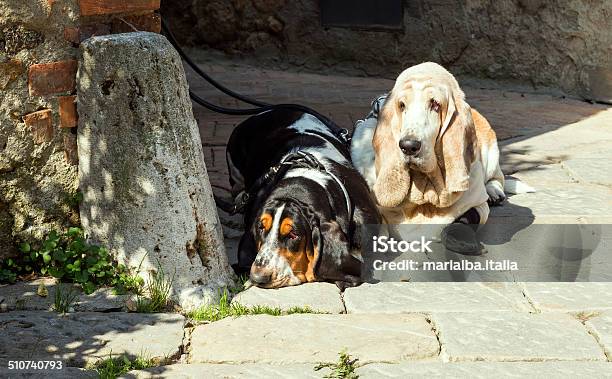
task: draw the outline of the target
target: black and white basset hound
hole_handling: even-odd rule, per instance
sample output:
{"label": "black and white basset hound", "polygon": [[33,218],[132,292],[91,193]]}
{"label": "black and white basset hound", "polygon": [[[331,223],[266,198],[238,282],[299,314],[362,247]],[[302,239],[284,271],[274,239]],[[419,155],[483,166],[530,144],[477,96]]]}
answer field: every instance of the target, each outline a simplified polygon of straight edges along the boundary
{"label": "black and white basset hound", "polygon": [[354,285],[360,283],[362,234],[364,225],[381,223],[381,219],[364,180],[351,164],[348,145],[339,129],[328,120],[294,108],[280,107],[251,117],[237,126],[230,137],[227,148],[227,159],[233,196],[244,215],[245,232],[239,243],[237,272],[249,272],[251,282],[259,287],[274,288],[316,281],[330,281],[342,285]]}

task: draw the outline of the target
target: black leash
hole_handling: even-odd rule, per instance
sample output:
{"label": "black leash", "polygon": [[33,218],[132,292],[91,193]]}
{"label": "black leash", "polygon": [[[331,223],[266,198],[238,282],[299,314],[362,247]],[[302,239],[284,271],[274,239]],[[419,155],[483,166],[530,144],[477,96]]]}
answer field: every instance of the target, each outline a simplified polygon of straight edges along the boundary
{"label": "black leash", "polygon": [[237,93],[220,84],[196,65],[182,49],[174,36],[162,18],[162,29],[169,41],[177,51],[183,60],[201,77],[216,88],[231,97],[249,104],[257,106],[256,108],[238,109],[225,108],[211,103],[205,100],[190,90],[189,93],[192,100],[210,110],[217,113],[233,115],[253,115],[274,109],[285,108],[298,110],[313,115],[327,126],[343,141],[348,143],[348,131],[340,128],[328,118],[311,108],[297,104],[270,104],[259,101]]}
{"label": "black leash", "polygon": [[[266,103],[258,101],[237,93],[227,88],[216,81],[197,66],[182,49],[171,31],[170,31],[162,17],[161,22],[162,29],[167,38],[177,51],[183,60],[201,77],[216,88],[229,96],[255,106],[260,107],[271,105]],[[227,108],[217,107],[220,109],[225,109]],[[243,113],[247,115],[252,113]],[[217,112],[221,114],[225,112]],[[190,90],[190,96],[192,93]]]}
{"label": "black leash", "polygon": [[[183,50],[170,30],[162,17],[161,23],[162,29],[167,38],[182,58],[200,77],[225,94],[233,98],[254,106],[256,108],[236,109],[226,108],[209,102],[200,97],[191,90],[188,91],[191,99],[198,104],[214,112],[223,114],[234,115],[253,115],[272,110],[282,108],[292,109],[313,115],[329,128],[332,133],[344,144],[350,145],[350,138],[348,130],[343,128],[339,128],[335,123],[325,116],[310,108],[299,104],[268,104],[248,97],[235,92],[222,85],[207,74],[196,64],[192,60]],[[243,193],[242,197],[239,195],[235,200],[234,204],[214,194],[213,195],[215,201],[218,207],[231,214],[237,213],[239,207],[241,212],[248,201],[248,197],[253,195]],[[302,157],[302,159],[314,159],[314,157]],[[261,187],[253,186],[258,191]],[[262,177],[260,180],[269,180]],[[270,170],[264,177],[270,174]],[[273,175],[277,177],[277,171]]]}

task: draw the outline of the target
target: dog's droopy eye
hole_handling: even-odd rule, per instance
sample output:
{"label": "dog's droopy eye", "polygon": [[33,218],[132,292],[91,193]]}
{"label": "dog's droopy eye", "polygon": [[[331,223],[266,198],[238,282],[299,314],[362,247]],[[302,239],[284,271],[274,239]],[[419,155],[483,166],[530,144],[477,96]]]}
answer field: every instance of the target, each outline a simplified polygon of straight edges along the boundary
{"label": "dog's droopy eye", "polygon": [[430,102],[430,109],[437,113],[440,111],[440,107],[441,107],[439,102],[434,99],[431,99]]}
{"label": "dog's droopy eye", "polygon": [[398,105],[401,112],[403,112],[405,109],[405,103],[403,101],[399,101],[399,104]]}

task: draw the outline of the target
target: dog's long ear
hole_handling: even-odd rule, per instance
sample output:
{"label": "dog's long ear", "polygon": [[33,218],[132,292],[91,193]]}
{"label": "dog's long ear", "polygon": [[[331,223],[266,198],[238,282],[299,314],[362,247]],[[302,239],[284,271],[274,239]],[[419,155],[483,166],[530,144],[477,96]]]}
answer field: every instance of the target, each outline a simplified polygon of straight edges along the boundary
{"label": "dog's long ear", "polygon": [[309,262],[307,276],[311,275],[317,281],[328,281],[343,282],[349,285],[355,285],[360,283],[361,265],[361,261],[350,254],[350,244],[349,240],[338,223],[332,220],[322,220],[319,214],[313,207],[308,204],[299,202],[299,208],[301,213],[309,223],[311,234],[312,252],[307,253]]}
{"label": "dog's long ear", "polygon": [[322,221],[318,225],[314,225],[312,229],[312,240],[315,260],[314,265],[314,273],[317,280],[340,282],[346,283],[350,286],[356,285],[360,282],[361,270],[361,262],[356,258],[350,254],[348,238],[336,221]]}
{"label": "dog's long ear", "polygon": [[450,87],[447,90],[447,104],[446,111],[440,132],[438,138],[438,139],[442,137],[450,125],[457,111],[453,95],[453,91]]}
{"label": "dog's long ear", "polygon": [[399,131],[401,119],[393,91],[387,99],[380,114],[372,142],[375,153],[376,179],[373,189],[374,194],[378,204],[384,207],[396,207],[406,198],[410,189],[410,182],[409,173],[405,166],[402,154],[398,144],[399,142],[395,137],[393,129],[394,127],[398,129],[397,133],[399,136]]}
{"label": "dog's long ear", "polygon": [[474,122],[471,115],[471,110],[469,106],[465,101],[463,92],[453,78],[448,90],[448,101],[436,147],[436,154],[444,175],[445,187],[449,194],[466,191],[469,187],[469,181],[470,167],[475,158],[476,145],[475,130]]}

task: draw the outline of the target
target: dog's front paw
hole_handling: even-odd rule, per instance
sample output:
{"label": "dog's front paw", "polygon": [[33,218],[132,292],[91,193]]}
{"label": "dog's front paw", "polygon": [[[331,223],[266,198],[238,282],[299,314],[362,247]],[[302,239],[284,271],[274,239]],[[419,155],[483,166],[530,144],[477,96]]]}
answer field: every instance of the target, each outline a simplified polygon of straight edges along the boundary
{"label": "dog's front paw", "polygon": [[460,222],[455,222],[445,227],[441,234],[441,240],[443,245],[446,249],[459,254],[476,256],[486,254],[486,250],[477,237],[477,235],[473,225],[464,224]]}
{"label": "dog's front paw", "polygon": [[485,187],[488,195],[488,203],[493,206],[502,204],[506,200],[506,196],[503,189],[502,185],[498,181],[492,180],[487,183]]}

